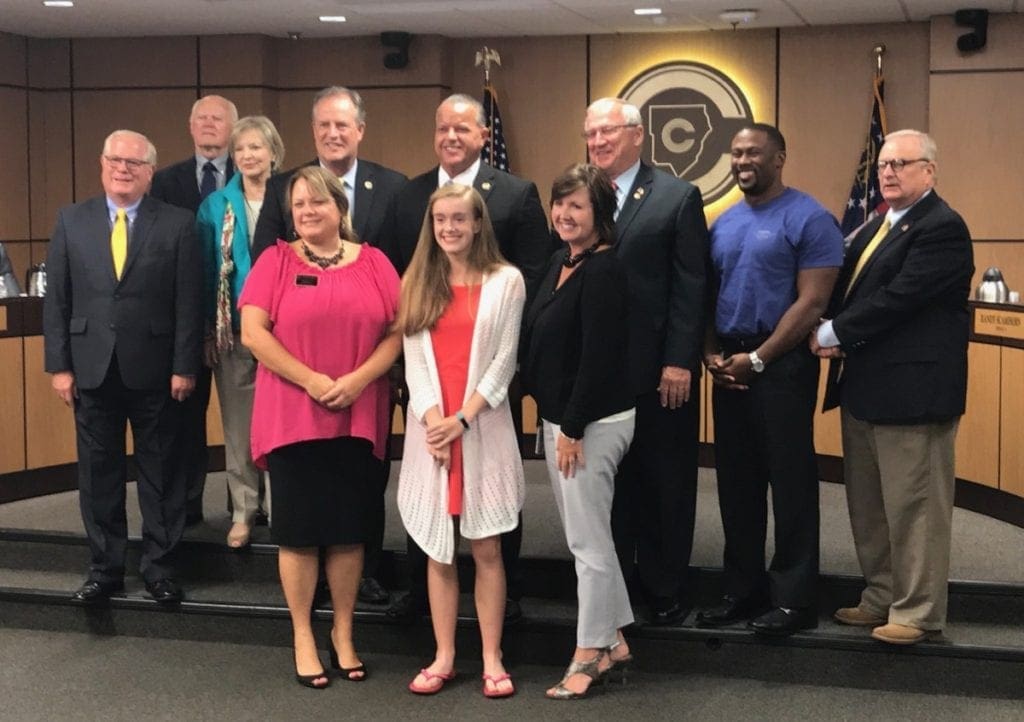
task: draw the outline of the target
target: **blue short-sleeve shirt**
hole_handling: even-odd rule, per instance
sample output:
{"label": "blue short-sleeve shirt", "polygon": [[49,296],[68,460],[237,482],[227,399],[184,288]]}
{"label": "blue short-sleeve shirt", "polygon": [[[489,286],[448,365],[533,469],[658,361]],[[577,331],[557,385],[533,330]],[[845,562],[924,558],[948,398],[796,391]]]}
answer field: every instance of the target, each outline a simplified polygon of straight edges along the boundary
{"label": "blue short-sleeve shirt", "polygon": [[745,202],[736,203],[719,217],[710,230],[710,248],[713,267],[719,283],[719,290],[715,318],[716,331],[720,336],[737,338],[769,335],[795,300],[797,274],[801,269],[842,266],[843,257],[843,238],[836,219],[812,197],[798,190],[787,188],[780,196],[762,205],[752,206]]}

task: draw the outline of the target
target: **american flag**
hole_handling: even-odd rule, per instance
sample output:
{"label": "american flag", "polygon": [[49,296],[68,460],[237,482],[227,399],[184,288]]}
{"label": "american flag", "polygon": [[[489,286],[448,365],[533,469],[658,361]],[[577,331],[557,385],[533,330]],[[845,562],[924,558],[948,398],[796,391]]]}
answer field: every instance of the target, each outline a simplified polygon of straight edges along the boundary
{"label": "american flag", "polygon": [[884,105],[884,78],[877,73],[874,79],[874,98],[870,126],[843,217],[841,227],[843,233],[849,240],[863,224],[885,211],[889,208],[881,196],[877,168],[877,158],[887,132],[887,126]]}
{"label": "american flag", "polygon": [[510,166],[496,94],[493,88],[489,83],[484,86],[483,103],[486,124],[491,130],[489,139],[485,143],[481,155],[482,159],[493,167],[506,172],[510,172]]}

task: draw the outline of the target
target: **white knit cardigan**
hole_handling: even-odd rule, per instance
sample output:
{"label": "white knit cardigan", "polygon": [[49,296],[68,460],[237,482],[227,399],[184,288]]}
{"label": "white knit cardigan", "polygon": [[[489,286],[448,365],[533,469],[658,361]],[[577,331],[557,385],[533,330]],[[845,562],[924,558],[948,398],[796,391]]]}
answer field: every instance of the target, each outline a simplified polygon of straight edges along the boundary
{"label": "white knit cardigan", "polygon": [[[507,397],[508,385],[515,371],[525,289],[523,278],[515,267],[505,265],[483,278],[477,316],[473,331],[464,402],[477,390],[489,404],[478,414],[462,437],[463,461],[463,500],[460,528],[461,535],[474,540],[514,530],[524,501],[525,487],[521,455]],[[428,556],[442,563],[452,563],[455,552],[454,523],[448,511],[448,472],[437,465],[428,451],[423,416],[433,405],[443,409],[438,372],[429,329],[404,338],[405,369],[410,398],[397,500],[400,513],[408,533]]]}

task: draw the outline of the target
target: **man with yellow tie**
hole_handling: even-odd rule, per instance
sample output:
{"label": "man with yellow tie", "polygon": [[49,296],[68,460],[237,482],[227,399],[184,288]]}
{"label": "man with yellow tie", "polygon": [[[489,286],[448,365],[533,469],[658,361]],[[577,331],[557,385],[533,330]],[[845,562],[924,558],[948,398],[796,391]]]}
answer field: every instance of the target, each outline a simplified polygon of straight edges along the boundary
{"label": "man with yellow tie", "polygon": [[126,424],[131,424],[138,477],[138,495],[143,521],[140,571],[147,591],[158,603],[180,602],[182,589],[174,578],[173,558],[185,525],[185,488],[176,472],[182,401],[192,392],[200,362],[202,339],[201,283],[202,271],[193,218],[189,212],[146,196],[153,174],[157,151],[144,135],[120,129],[106,138],[100,160],[103,195],[61,209],[47,255],[49,286],[44,307],[45,368],[59,397],[74,410],[77,438],[80,507],[91,554],[90,572],[73,599],[94,604],[124,589],[127,530],[125,513],[126,455],[125,442]]}
{"label": "man with yellow tie", "polygon": [[934,192],[937,148],[930,136],[916,130],[903,130],[888,134],[877,161],[882,196],[890,206],[886,215],[867,224],[852,240],[830,306],[831,321],[823,322],[810,339],[811,350],[832,360],[824,409],[841,405],[846,490],[857,555],[867,585],[857,606],[836,610],[834,619],[846,625],[873,627],[872,637],[891,644],[911,645],[942,629],[946,620],[951,523],[955,479],[954,446],[959,419],[965,410],[969,329],[968,296],[974,267],[971,238],[963,219]]}

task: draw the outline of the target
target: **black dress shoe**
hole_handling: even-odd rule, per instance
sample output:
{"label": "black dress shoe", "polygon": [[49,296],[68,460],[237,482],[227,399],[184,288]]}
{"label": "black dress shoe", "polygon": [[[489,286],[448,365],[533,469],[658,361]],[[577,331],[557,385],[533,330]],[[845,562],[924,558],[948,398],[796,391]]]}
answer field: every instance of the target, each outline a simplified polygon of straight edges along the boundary
{"label": "black dress shoe", "polygon": [[664,626],[676,623],[687,615],[688,609],[681,604],[677,598],[673,597],[654,597],[650,603],[650,609],[649,622],[654,625],[659,626]]}
{"label": "black dress shoe", "polygon": [[427,605],[426,600],[415,600],[413,594],[407,592],[397,597],[386,610],[386,614],[390,618],[401,621],[410,622],[414,621],[417,617],[427,613]]}
{"label": "black dress shoe", "polygon": [[796,609],[778,607],[771,610],[751,620],[746,626],[757,633],[772,636],[788,636],[802,630],[816,628],[818,623],[817,616],[814,609],[806,608]]}
{"label": "black dress shoe", "polygon": [[389,594],[375,578],[371,577],[363,577],[360,581],[358,591],[358,601],[371,604],[381,604],[389,602]]}
{"label": "black dress shoe", "polygon": [[72,598],[75,601],[85,603],[100,603],[108,600],[111,595],[124,590],[124,585],[123,581],[109,581],[87,580],[78,590],[73,593]]}
{"label": "black dress shoe", "polygon": [[521,620],[523,616],[521,605],[519,601],[508,598],[505,603],[504,620],[504,624],[513,624]]}
{"label": "black dress shoe", "polygon": [[269,516],[266,511],[262,509],[258,509],[253,518],[253,526],[269,526]]}
{"label": "black dress shoe", "polygon": [[176,604],[181,602],[184,597],[183,591],[180,585],[174,580],[170,578],[164,578],[150,582],[146,582],[145,586],[146,590],[156,602],[163,604]]}
{"label": "black dress shoe", "polygon": [[725,595],[718,605],[699,611],[696,616],[696,626],[701,627],[718,627],[728,625],[740,620],[749,618],[760,612],[766,606],[760,598],[754,597],[743,598],[733,595]]}

